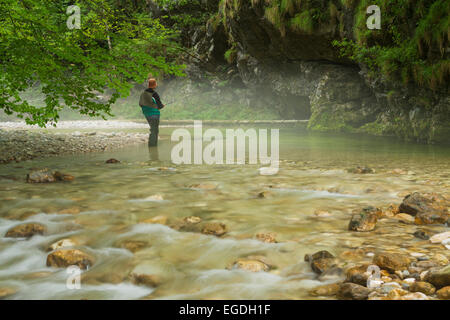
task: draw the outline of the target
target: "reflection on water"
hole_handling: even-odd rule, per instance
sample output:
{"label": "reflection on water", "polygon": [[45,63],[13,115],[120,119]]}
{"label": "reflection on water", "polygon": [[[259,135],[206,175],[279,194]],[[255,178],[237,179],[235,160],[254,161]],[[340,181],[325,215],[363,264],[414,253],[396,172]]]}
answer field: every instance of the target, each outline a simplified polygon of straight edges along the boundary
{"label": "reflection on water", "polygon": [[[294,299],[309,298],[307,289],[322,284],[303,260],[304,254],[326,249],[337,255],[348,249],[362,247],[370,250],[394,248],[401,251],[426,252],[435,248],[418,247],[417,239],[411,236],[416,227],[382,220],[376,231],[368,233],[353,233],[346,231],[351,210],[368,205],[385,207],[390,203],[399,203],[406,192],[415,191],[450,194],[450,149],[444,147],[407,144],[383,138],[313,135],[291,129],[281,129],[280,134],[280,169],[278,175],[264,176],[259,174],[260,165],[176,165],[170,162],[171,147],[170,129],[164,127],[158,148],[149,148],[144,144],[112,152],[54,158],[4,165],[0,169],[0,235],[4,235],[9,228],[24,221],[42,223],[49,229],[44,236],[35,236],[27,240],[0,237],[0,286],[17,289],[14,299],[135,299],[142,298],[177,299]],[[81,249],[96,257],[94,267],[82,273],[82,290],[68,290],[65,284],[68,275],[65,270],[46,267],[47,247],[62,238],[74,239]],[[198,216],[205,222],[223,222],[230,232],[220,238],[170,227],[188,216]],[[73,182],[41,185],[26,184],[23,180],[30,168],[48,167],[72,174],[77,178]],[[254,273],[228,268],[236,259],[254,256],[262,257],[275,267],[270,271]],[[159,286],[134,285],[129,274],[149,274],[158,278]],[[255,239],[255,233],[275,232],[278,243],[264,243]],[[375,169],[375,174],[348,174],[347,168],[366,166]],[[121,244],[128,241],[144,244],[137,250],[131,251]],[[149,219],[167,217],[167,225],[146,223]],[[108,158],[120,159],[120,164],[104,164]],[[393,174],[393,169],[402,169],[405,174]],[[205,185],[209,187],[189,187],[193,185]],[[318,210],[327,215],[315,215]],[[428,227],[440,231],[442,227]],[[264,197],[256,196],[264,191]]]}

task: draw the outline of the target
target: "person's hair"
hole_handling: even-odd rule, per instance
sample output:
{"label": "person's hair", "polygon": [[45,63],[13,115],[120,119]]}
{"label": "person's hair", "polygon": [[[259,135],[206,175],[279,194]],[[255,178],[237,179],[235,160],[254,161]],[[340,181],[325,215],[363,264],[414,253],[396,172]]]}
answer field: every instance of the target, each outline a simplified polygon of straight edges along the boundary
{"label": "person's hair", "polygon": [[148,87],[151,88],[156,88],[157,84],[157,83],[156,79],[152,78],[151,77],[148,81]]}

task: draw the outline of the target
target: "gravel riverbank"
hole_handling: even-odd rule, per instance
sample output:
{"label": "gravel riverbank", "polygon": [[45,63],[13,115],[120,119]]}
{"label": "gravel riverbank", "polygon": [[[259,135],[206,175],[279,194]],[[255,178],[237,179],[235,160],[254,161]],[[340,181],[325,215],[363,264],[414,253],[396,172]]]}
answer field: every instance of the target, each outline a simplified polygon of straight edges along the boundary
{"label": "gravel riverbank", "polygon": [[[149,125],[124,121],[63,121],[55,128],[48,128],[43,131],[34,126],[28,127],[20,122],[4,122],[0,123],[0,163],[18,162],[31,159],[59,155],[75,154],[107,150],[120,148],[131,144],[144,143],[147,141],[148,133],[130,133],[118,131],[122,129],[137,128],[148,128]],[[58,129],[76,129],[83,130],[83,132],[78,131],[66,133],[55,130]],[[116,131],[100,131],[104,129],[118,129]]]}

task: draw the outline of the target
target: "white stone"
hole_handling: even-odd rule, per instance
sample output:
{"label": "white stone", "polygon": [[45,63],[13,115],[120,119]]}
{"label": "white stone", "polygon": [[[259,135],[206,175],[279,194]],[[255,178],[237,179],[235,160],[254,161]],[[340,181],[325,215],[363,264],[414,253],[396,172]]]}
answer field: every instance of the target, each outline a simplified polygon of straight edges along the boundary
{"label": "white stone", "polygon": [[450,231],[445,232],[441,233],[435,235],[430,238],[431,243],[442,243],[442,242],[447,240],[450,239]]}

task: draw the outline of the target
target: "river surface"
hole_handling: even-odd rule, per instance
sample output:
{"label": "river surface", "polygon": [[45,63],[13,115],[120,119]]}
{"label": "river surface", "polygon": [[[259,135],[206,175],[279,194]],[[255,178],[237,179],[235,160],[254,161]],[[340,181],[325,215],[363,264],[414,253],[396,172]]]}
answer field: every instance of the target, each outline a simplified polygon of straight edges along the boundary
{"label": "river surface", "polygon": [[[378,250],[392,250],[405,253],[417,252],[429,255],[440,253],[449,257],[449,252],[411,236],[419,227],[399,223],[393,219],[384,219],[379,222],[375,231],[366,233],[349,232],[347,228],[352,211],[370,205],[386,208],[390,203],[399,204],[408,192],[434,192],[450,196],[450,148],[406,143],[387,138],[309,134],[301,129],[280,129],[280,169],[276,175],[260,175],[261,164],[231,165],[177,165],[171,162],[171,151],[176,142],[170,142],[171,128],[162,128],[159,148],[150,149],[144,144],[110,152],[64,157],[56,157],[0,166],[0,287],[10,287],[18,291],[10,299],[311,299],[308,289],[328,282],[319,280],[304,260],[304,255],[325,249],[337,256],[359,249],[362,254],[358,261],[370,261],[372,253]],[[62,238],[71,238],[79,243],[78,247],[96,257],[96,263],[82,275],[81,290],[69,290],[66,286],[67,270],[46,267],[47,247]],[[177,230],[165,225],[142,222],[156,216],[166,216],[170,225],[188,216],[198,216],[205,222],[223,222],[229,232],[221,237]],[[48,184],[27,184],[23,180],[31,168],[54,168],[77,177],[73,182]],[[2,237],[10,227],[25,222],[38,222],[47,226],[48,232],[42,236],[35,236],[28,240]],[[261,257],[275,268],[268,272],[251,272],[228,267],[238,258]],[[156,275],[162,284],[156,287],[134,285],[128,278],[131,273]],[[143,241],[146,245],[134,253],[120,246],[126,240]],[[277,243],[265,243],[255,239],[255,233],[276,233]],[[376,171],[372,174],[355,174],[346,171],[357,166],[368,166]],[[448,231],[446,226],[430,226],[421,228],[433,232]],[[119,164],[104,164],[109,157],[121,160]],[[264,198],[256,196],[266,190]]]}

